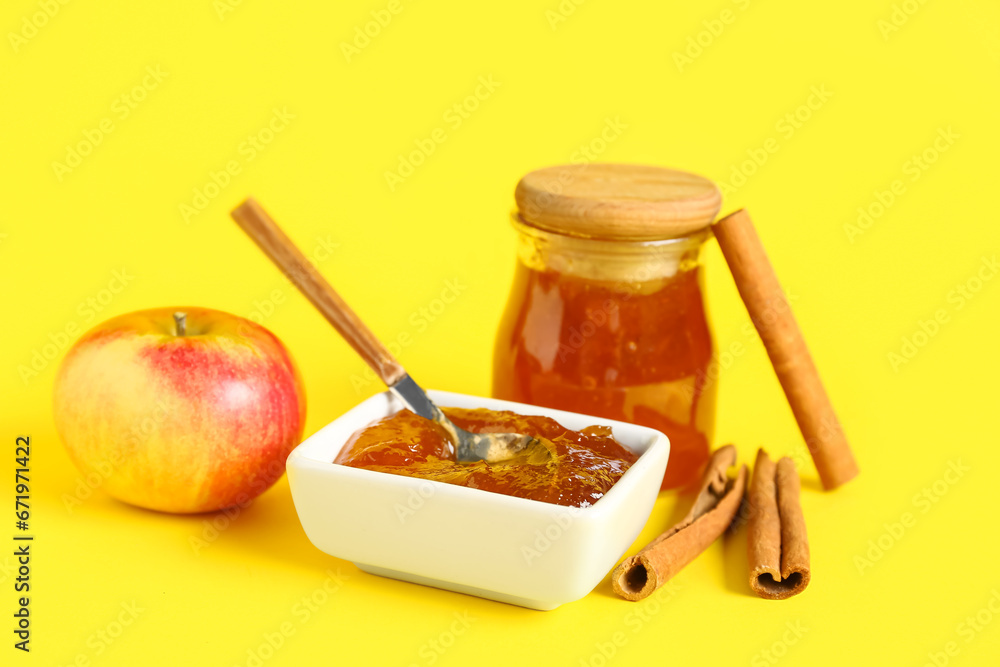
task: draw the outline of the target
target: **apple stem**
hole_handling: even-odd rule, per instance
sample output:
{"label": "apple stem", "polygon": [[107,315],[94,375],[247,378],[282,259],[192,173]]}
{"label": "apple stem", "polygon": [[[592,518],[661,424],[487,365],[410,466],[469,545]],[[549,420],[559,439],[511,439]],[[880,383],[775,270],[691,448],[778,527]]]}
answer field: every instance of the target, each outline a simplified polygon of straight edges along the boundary
{"label": "apple stem", "polygon": [[175,322],[176,328],[176,335],[181,337],[185,336],[186,330],[186,313],[178,311],[173,314]]}

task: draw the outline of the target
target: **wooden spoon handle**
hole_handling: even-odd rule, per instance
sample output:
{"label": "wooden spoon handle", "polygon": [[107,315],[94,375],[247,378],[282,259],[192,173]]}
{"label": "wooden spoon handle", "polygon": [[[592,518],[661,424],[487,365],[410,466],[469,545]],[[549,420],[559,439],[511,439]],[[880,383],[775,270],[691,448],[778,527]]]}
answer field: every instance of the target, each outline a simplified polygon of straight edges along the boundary
{"label": "wooden spoon handle", "polygon": [[388,387],[393,385],[407,373],[385,346],[376,337],[257,202],[253,198],[249,198],[231,212],[233,219],[323,315],[382,380]]}

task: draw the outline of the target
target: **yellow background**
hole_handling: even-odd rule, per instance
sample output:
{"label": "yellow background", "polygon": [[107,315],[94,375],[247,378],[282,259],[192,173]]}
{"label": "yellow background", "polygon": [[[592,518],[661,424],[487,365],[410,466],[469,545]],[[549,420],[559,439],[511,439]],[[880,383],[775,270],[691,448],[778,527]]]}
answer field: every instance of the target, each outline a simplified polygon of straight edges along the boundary
{"label": "yellow background", "polygon": [[[963,624],[1000,591],[997,520],[998,280],[988,281],[959,309],[956,294],[1000,248],[1000,228],[991,212],[1000,150],[1000,9],[987,0],[815,3],[746,0],[699,3],[529,1],[497,4],[401,0],[400,11],[348,62],[341,45],[390,3],[138,2],[69,1],[33,33],[37,1],[9,0],[0,12],[0,129],[3,439],[8,445],[0,491],[11,498],[15,435],[33,438],[33,650],[29,656],[12,649],[12,557],[0,556],[3,664],[246,665],[268,634],[291,622],[294,632],[263,664],[653,664],[824,664],[923,664],[955,641],[949,665],[995,664],[1000,654],[1000,617],[976,628]],[[412,335],[398,357],[425,386],[487,395],[492,339],[513,271],[514,235],[507,223],[515,180],[530,168],[569,161],[597,139],[608,121],[628,126],[595,157],[681,167],[733,185],[734,169],[755,172],[727,194],[723,209],[750,208],[859,458],[862,476],[836,493],[822,493],[810,462],[803,463],[803,503],[812,545],[813,582],[803,595],[778,603],[750,596],[741,534],[714,545],[651,601],[632,605],[612,596],[607,580],[586,598],[547,614],[371,576],[313,549],[300,529],[284,479],[196,554],[189,543],[213,516],[177,517],[134,510],[96,490],[70,513],[63,500],[81,481],[55,436],[49,400],[57,361],[43,362],[36,378],[19,372],[73,324],[83,329],[115,314],[155,306],[195,304],[258,317],[286,342],[302,369],[309,397],[308,435],[381,387],[364,379],[364,365],[228,219],[228,210],[249,193],[257,196],[310,254],[323,239],[338,246],[318,267],[383,339]],[[714,242],[707,248],[708,302],[720,350],[742,341],[746,350],[722,371],[716,444],[733,441],[747,461],[759,446],[803,458],[800,437]],[[447,139],[392,192],[384,176],[438,127]],[[53,164],[107,118],[114,130],[61,181]],[[232,159],[241,171],[187,222],[180,210]],[[948,318],[907,363],[894,368],[888,357],[941,309]],[[422,331],[410,320],[452,280],[465,286],[459,298]],[[634,549],[658,534],[689,500],[664,493]],[[899,178],[905,191],[853,240],[846,228]],[[268,124],[276,107],[295,116],[252,160],[241,144]],[[480,76],[499,84],[457,128],[444,114],[476,90]],[[121,96],[141,84],[148,66],[165,75],[123,119]],[[323,588],[327,570],[346,576],[340,588],[306,616],[296,604]],[[915,181],[912,160],[950,128],[954,139]],[[133,602],[144,610],[109,646],[96,638]],[[456,611],[475,620],[442,654],[428,642],[447,639]],[[742,164],[771,138],[779,148],[757,169]],[[122,269],[132,277],[118,295],[102,292]],[[813,86],[832,95],[805,111]],[[7,514],[0,535],[10,545],[14,518]],[[951,463],[969,468],[960,477],[946,474]],[[782,119],[809,116],[795,128]]]}

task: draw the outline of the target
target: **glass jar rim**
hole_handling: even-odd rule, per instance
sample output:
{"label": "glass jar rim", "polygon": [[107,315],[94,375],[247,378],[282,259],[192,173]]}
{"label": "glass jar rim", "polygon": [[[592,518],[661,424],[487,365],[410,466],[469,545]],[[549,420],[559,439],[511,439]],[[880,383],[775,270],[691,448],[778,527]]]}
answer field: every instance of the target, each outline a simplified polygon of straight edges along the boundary
{"label": "glass jar rim", "polygon": [[635,250],[644,249],[654,250],[662,249],[666,250],[672,246],[680,246],[672,249],[679,251],[685,246],[696,247],[700,246],[712,236],[711,228],[708,226],[694,231],[688,234],[660,239],[622,239],[595,237],[570,234],[541,227],[524,219],[519,210],[515,209],[510,214],[511,225],[519,232],[542,238],[553,238],[564,239],[570,242],[606,244],[610,247]]}
{"label": "glass jar rim", "polygon": [[711,235],[711,229],[706,227],[688,235],[658,240],[605,239],[571,235],[547,230],[528,223],[515,210],[510,217],[518,236],[518,258],[523,265],[536,270],[550,270],[591,280],[624,284],[641,284],[653,280],[668,278],[683,270],[688,270],[699,265],[698,257],[702,246]]}

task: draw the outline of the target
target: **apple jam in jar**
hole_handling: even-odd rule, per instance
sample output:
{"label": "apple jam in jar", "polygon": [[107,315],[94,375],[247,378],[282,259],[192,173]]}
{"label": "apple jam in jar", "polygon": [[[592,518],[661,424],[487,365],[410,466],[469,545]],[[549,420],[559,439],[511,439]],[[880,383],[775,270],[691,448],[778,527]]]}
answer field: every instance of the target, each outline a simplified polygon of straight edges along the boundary
{"label": "apple jam in jar", "polygon": [[512,217],[517,236],[517,261],[512,289],[498,331],[494,352],[493,393],[495,397],[644,425],[664,432],[670,439],[671,450],[662,488],[675,488],[695,481],[708,458],[714,427],[717,375],[713,341],[705,310],[700,250],[722,201],[719,190],[711,181],[687,172],[638,165],[592,164],[550,167],[527,174],[516,187],[517,210]]}

